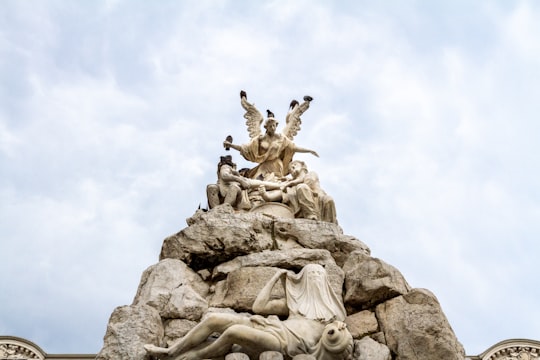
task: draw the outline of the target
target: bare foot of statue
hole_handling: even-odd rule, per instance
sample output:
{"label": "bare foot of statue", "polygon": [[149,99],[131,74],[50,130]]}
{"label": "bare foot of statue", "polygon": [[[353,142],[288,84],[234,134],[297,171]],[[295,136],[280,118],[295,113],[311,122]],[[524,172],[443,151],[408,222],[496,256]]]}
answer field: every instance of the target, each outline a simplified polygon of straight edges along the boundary
{"label": "bare foot of statue", "polygon": [[148,353],[152,355],[168,355],[168,349],[166,348],[158,347],[154,345],[150,344],[146,344],[145,343],[144,348],[147,352]]}

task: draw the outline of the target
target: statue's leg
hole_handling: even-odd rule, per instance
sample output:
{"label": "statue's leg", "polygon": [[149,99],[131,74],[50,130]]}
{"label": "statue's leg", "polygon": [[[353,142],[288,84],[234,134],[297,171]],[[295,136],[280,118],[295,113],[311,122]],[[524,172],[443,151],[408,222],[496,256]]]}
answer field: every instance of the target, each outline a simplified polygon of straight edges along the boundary
{"label": "statue's leg", "polygon": [[281,345],[277,337],[265,331],[256,329],[247,325],[232,325],[215,341],[211,344],[200,349],[189,351],[177,357],[176,360],[193,360],[211,358],[222,356],[228,353],[233,344],[237,344],[244,347],[255,347],[264,351],[281,351]]}
{"label": "statue's leg", "polygon": [[207,192],[208,208],[211,209],[219,205],[220,204],[219,193],[219,188],[217,184],[211,184],[207,185]]}
{"label": "statue's leg", "polygon": [[335,204],[333,199],[329,196],[323,196],[320,200],[321,204],[320,209],[321,207],[321,220],[328,222],[335,223],[337,224],[337,220]]}
{"label": "statue's leg", "polygon": [[303,217],[307,219],[316,220],[318,219],[316,208],[312,192],[308,185],[304,184],[300,184],[296,186],[296,194],[297,198]]}
{"label": "statue's leg", "polygon": [[223,203],[226,203],[234,207],[236,207],[237,203],[237,200],[241,192],[241,188],[238,185],[234,184],[229,184],[228,189],[224,199]]}
{"label": "statue's leg", "polygon": [[167,350],[167,354],[171,356],[177,355],[198,345],[205,341],[212,333],[217,332],[222,333],[231,326],[240,324],[245,325],[250,324],[249,318],[234,314],[214,313],[209,315],[201,322],[188,332],[184,337],[179,340],[168,349]]}

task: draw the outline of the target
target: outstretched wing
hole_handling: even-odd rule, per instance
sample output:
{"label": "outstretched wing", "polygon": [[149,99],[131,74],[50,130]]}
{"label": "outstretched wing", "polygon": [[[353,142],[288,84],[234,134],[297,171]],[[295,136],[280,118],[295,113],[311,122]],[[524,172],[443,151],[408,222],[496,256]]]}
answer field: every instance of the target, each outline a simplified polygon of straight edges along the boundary
{"label": "outstretched wing", "polygon": [[300,104],[297,100],[292,100],[290,106],[289,111],[286,117],[286,124],[282,134],[292,140],[296,136],[298,132],[301,128],[301,120],[300,116],[309,108],[310,102],[314,99],[309,96],[304,96],[304,102]]}
{"label": "outstretched wing", "polygon": [[257,109],[255,106],[247,101],[247,95],[245,91],[241,91],[240,94],[242,107],[246,110],[244,117],[246,120],[246,124],[248,128],[248,132],[251,139],[258,137],[261,133],[261,125],[263,121],[263,117],[261,113]]}

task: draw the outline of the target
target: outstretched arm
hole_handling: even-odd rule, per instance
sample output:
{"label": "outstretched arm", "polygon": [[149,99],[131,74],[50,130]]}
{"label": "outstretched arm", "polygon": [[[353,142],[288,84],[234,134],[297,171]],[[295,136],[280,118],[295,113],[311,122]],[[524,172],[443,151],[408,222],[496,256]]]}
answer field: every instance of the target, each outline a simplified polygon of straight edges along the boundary
{"label": "outstretched arm", "polygon": [[305,173],[301,173],[299,176],[283,183],[281,187],[283,189],[288,188],[286,187],[291,187],[304,183],[305,178],[306,174]]}
{"label": "outstretched arm", "polygon": [[240,183],[240,184],[243,189],[247,189],[250,186],[247,179],[242,176],[238,174],[239,173],[228,166],[222,166],[220,170],[220,175],[221,179],[227,182],[236,182]]}
{"label": "outstretched arm", "polygon": [[317,157],[319,157],[318,153],[316,151],[296,146],[295,145],[294,150],[295,152],[302,153],[309,153]]}
{"label": "outstretched arm", "polygon": [[228,149],[229,148],[236,149],[234,150],[240,151],[242,146],[234,144],[226,140],[223,143],[224,148]]}
{"label": "outstretched arm", "polygon": [[258,295],[253,304],[252,308],[253,312],[260,314],[267,315],[281,315],[285,316],[288,315],[288,310],[287,303],[285,298],[277,300],[270,300],[271,291],[274,285],[280,278],[284,278],[288,271],[283,269],[279,269],[263,288]]}

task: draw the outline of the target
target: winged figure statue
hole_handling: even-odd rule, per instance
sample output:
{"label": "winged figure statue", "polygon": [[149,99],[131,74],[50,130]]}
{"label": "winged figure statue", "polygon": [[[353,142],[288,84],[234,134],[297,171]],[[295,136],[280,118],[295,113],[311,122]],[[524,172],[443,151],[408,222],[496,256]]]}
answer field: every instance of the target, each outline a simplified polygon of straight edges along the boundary
{"label": "winged figure statue", "polygon": [[[233,144],[230,138],[222,143],[226,149],[231,148],[237,150],[247,160],[259,164],[247,172],[246,176],[255,179],[262,179],[266,180],[272,177],[282,177],[286,175],[288,167],[295,153],[310,153],[318,157],[318,154],[312,150],[296,146],[293,141],[294,137],[301,128],[301,116],[308,108],[313,98],[309,96],[304,96],[302,104],[296,100],[292,100],[286,119],[286,124],[281,134],[276,132],[278,123],[271,111],[267,109],[267,116],[266,120],[253,103],[248,102],[246,91],[240,91],[241,105],[245,109],[244,119],[245,117],[250,140],[247,144],[239,145]],[[261,125],[263,125],[265,132],[262,132]]]}

